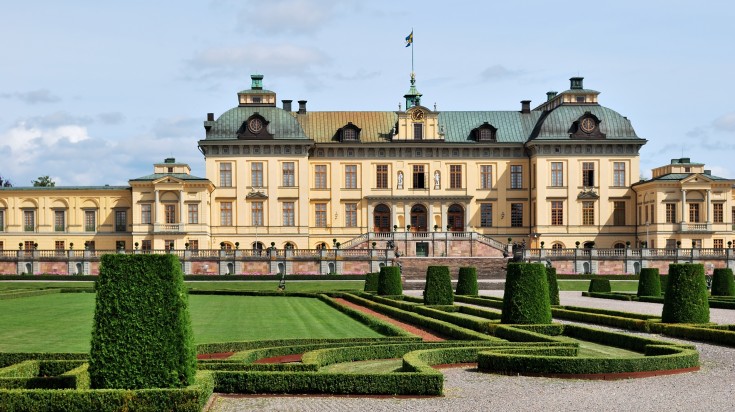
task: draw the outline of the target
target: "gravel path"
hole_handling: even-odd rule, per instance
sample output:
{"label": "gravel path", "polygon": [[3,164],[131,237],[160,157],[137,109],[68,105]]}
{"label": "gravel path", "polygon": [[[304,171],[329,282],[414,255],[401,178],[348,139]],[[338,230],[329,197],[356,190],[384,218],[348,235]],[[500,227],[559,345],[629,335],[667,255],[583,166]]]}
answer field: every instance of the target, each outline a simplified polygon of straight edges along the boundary
{"label": "gravel path", "polygon": [[[479,411],[497,409],[504,411],[553,410],[574,411],[735,411],[735,349],[694,342],[700,352],[701,368],[699,372],[639,379],[608,381],[567,380],[516,376],[512,377],[479,373],[463,368],[444,369],[445,383],[445,397],[429,398],[385,398],[326,396],[284,396],[246,397],[217,395],[209,411],[224,412],[253,410],[274,411],[346,411],[354,412],[405,411]],[[580,292],[561,292],[561,304],[566,305],[585,306],[644,313],[661,314],[661,304],[617,301],[581,297]],[[712,309],[712,321],[735,324],[735,311]],[[502,296],[502,291],[482,291],[487,295]]]}

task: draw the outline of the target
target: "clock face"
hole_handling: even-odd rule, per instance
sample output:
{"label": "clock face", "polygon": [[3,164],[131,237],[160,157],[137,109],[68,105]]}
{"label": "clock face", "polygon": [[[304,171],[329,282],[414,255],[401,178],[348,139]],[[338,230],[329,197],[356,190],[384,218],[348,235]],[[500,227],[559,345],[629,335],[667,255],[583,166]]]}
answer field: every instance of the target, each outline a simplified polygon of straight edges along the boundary
{"label": "clock face", "polygon": [[424,114],[422,110],[417,110],[412,113],[412,119],[418,121],[423,120],[424,116]]}
{"label": "clock face", "polygon": [[588,133],[592,132],[595,129],[596,125],[594,119],[593,119],[589,117],[582,119],[580,122],[580,127],[584,132]]}
{"label": "clock face", "polygon": [[248,123],[248,127],[251,132],[256,134],[260,132],[262,130],[263,126],[262,120],[258,118],[254,118]]}

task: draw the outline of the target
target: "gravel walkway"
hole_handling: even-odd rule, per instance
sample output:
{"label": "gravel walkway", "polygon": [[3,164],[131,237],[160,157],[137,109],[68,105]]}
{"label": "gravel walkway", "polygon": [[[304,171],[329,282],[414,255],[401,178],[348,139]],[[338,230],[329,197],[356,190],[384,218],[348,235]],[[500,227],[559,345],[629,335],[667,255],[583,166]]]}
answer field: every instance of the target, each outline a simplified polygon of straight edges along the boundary
{"label": "gravel walkway", "polygon": [[[355,412],[404,411],[477,411],[497,409],[504,411],[637,411],[724,411],[735,410],[735,349],[694,342],[700,352],[701,368],[699,372],[639,379],[612,381],[591,381],[525,377],[512,377],[479,373],[464,368],[444,369],[445,380],[444,397],[430,398],[385,398],[326,396],[287,396],[245,397],[218,395],[213,401],[210,411],[222,412],[256,410],[271,411],[345,411]],[[616,301],[582,297],[579,292],[561,292],[561,303],[567,305],[585,306],[644,313],[661,314],[661,304]],[[735,311],[712,309],[712,321],[735,324]],[[487,295],[502,296],[502,291],[482,291]]]}

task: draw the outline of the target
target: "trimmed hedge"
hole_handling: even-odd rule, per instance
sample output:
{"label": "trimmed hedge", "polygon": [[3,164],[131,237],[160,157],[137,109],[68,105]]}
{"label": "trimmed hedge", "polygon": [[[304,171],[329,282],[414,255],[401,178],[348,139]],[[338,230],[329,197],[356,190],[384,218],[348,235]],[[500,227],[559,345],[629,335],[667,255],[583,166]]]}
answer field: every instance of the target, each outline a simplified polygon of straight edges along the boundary
{"label": "trimmed hedge", "polygon": [[452,305],[454,301],[450,272],[448,266],[428,266],[426,274],[426,280],[424,294],[424,305]]}
{"label": "trimmed hedge", "polygon": [[548,283],[544,265],[536,263],[508,263],[503,301],[501,322],[505,324],[542,324],[551,323],[551,312]]}
{"label": "trimmed hedge", "polygon": [[377,273],[370,273],[366,274],[365,280],[364,291],[367,292],[377,292],[378,288],[379,280],[379,273],[375,272]]}
{"label": "trimmed hedge", "polygon": [[732,347],[735,347],[735,332],[731,330],[726,330],[690,325],[670,325],[660,325],[657,331],[658,332],[671,337],[693,340]]}
{"label": "trimmed hedge", "polygon": [[[195,275],[189,274],[184,276],[184,281],[260,281],[281,281],[282,274],[272,275],[269,274],[265,275]],[[316,281],[329,280],[365,280],[367,275],[357,275],[351,274],[347,275],[335,274],[325,274],[321,275],[305,274],[286,274],[287,280],[312,280]]]}
{"label": "trimmed hedge", "polygon": [[196,353],[188,310],[188,295],[183,282],[183,275],[178,257],[168,254],[160,255],[152,254],[138,255],[106,254],[101,257],[100,275],[96,285],[97,293],[91,346],[89,371],[93,388],[104,389],[135,389],[184,387],[193,384],[196,367]]}
{"label": "trimmed hedge", "polygon": [[611,292],[611,285],[609,279],[594,278],[590,280],[588,292],[603,292],[603,293],[607,292]]}
{"label": "trimmed hedge", "polygon": [[60,293],[62,291],[59,289],[40,289],[36,290],[16,290],[4,291],[0,292],[0,300],[4,300],[20,298],[27,297],[37,296]]}
{"label": "trimmed hedge", "polygon": [[319,299],[326,303],[330,306],[358,321],[364,324],[373,330],[383,335],[390,336],[401,336],[408,337],[412,335],[401,328],[392,324],[381,320],[357,310],[343,305],[331,298],[325,295],[319,295]]}
{"label": "trimmed hedge", "polygon": [[658,268],[643,268],[640,273],[640,277],[638,285],[637,296],[655,296],[653,297],[661,296],[661,280]]}
{"label": "trimmed hedge", "polygon": [[711,292],[711,296],[735,296],[735,282],[732,269],[728,268],[718,268],[714,269],[712,281]]}
{"label": "trimmed hedge", "polygon": [[557,279],[556,268],[550,267],[546,267],[547,280],[549,289],[550,305],[560,305],[559,290]]}
{"label": "trimmed hedge", "polygon": [[401,275],[400,267],[396,266],[385,266],[380,269],[378,286],[377,291],[377,295],[402,295],[403,293]]}
{"label": "trimmed hedge", "polygon": [[458,280],[456,291],[456,295],[478,295],[479,291],[478,284],[477,271],[475,267],[459,267]]}
{"label": "trimmed hedge", "polygon": [[669,278],[663,304],[662,323],[709,323],[710,316],[707,290],[703,264],[690,264],[669,264]]}

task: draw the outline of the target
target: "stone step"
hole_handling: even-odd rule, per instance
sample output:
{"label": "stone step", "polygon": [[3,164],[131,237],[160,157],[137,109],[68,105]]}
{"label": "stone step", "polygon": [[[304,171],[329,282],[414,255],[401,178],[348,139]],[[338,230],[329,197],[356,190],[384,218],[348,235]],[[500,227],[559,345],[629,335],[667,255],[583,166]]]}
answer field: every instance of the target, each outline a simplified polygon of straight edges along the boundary
{"label": "stone step", "polygon": [[480,257],[468,258],[447,257],[445,258],[418,258],[410,257],[408,258],[401,258],[397,261],[400,265],[404,279],[409,279],[424,280],[426,275],[427,266],[447,266],[453,278],[456,278],[460,267],[471,266],[477,267],[478,280],[499,279],[504,279],[506,271],[507,259],[491,257],[485,258]]}

